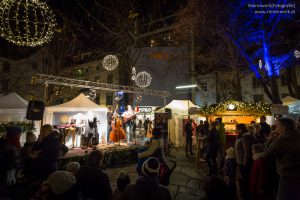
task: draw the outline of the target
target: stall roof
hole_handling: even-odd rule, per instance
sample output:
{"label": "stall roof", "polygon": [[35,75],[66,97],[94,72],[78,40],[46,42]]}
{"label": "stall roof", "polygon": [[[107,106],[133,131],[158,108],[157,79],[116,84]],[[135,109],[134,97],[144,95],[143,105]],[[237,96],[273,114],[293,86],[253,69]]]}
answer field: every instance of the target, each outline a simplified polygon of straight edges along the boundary
{"label": "stall roof", "polygon": [[[188,109],[192,107],[196,107],[196,105],[189,100],[172,100],[172,102],[171,102],[166,106],[164,107],[167,108],[168,108],[172,110],[172,114],[183,115],[188,115]],[[163,112],[163,110],[164,108],[162,108],[156,111],[157,112]]]}
{"label": "stall roof", "polygon": [[3,96],[0,97],[0,109],[22,109],[26,110],[27,108],[28,102],[17,94],[15,93],[10,93],[10,94]]}
{"label": "stall roof", "polygon": [[91,110],[104,111],[108,110],[104,107],[101,107],[89,99],[82,93],[76,97],[68,102],[59,105],[47,107],[46,110],[50,112],[57,112],[74,111],[86,111]]}
{"label": "stall roof", "polygon": [[294,104],[300,101],[299,100],[299,99],[294,98],[290,96],[287,96],[283,98],[282,101],[283,105],[289,105]]}

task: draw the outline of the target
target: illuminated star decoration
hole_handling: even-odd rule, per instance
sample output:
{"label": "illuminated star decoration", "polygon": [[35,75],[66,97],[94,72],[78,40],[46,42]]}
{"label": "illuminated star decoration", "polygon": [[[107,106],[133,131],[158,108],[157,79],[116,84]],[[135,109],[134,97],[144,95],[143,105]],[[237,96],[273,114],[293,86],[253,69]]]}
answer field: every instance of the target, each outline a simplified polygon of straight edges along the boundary
{"label": "illuminated star decoration", "polygon": [[113,55],[107,55],[103,58],[102,63],[102,65],[106,70],[111,71],[117,68],[119,64],[119,60],[118,60],[117,56]]}
{"label": "illuminated star decoration", "polygon": [[42,45],[48,42],[52,39],[54,32],[56,24],[55,17],[53,13],[46,4],[38,0],[2,0],[0,3],[0,35],[8,41],[17,45],[24,46],[28,46],[33,47]]}
{"label": "illuminated star decoration", "polygon": [[134,81],[136,78],[136,71],[135,67],[132,67],[132,75],[131,79]]}
{"label": "illuminated star decoration", "polygon": [[95,89],[91,88],[89,92],[89,97],[94,100],[96,98],[97,94]]}
{"label": "illuminated star decoration", "polygon": [[149,86],[151,83],[152,79],[151,75],[147,72],[145,71],[141,71],[143,72],[139,72],[136,76],[135,81],[137,86],[144,88]]}

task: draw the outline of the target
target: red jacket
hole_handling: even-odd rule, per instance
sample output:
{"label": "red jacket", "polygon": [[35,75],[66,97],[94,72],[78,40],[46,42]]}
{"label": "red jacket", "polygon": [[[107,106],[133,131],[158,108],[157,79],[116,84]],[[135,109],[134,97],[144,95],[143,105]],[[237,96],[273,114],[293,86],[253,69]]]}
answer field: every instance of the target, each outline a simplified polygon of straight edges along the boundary
{"label": "red jacket", "polygon": [[249,192],[256,196],[260,194],[265,190],[267,182],[267,175],[266,162],[264,157],[264,153],[253,154],[253,162],[251,171],[250,175]]}

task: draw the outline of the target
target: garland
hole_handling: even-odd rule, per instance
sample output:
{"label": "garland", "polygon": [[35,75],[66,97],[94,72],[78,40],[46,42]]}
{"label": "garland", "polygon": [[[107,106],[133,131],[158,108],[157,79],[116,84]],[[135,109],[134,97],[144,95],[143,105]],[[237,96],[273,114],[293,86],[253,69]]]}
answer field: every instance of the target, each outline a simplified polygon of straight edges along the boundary
{"label": "garland", "polygon": [[235,109],[231,111],[237,111],[249,113],[255,113],[263,115],[267,115],[271,113],[271,111],[270,111],[272,106],[271,104],[259,103],[254,103],[242,102],[231,100],[219,104],[208,106],[210,107],[200,107],[199,110],[201,114],[209,115],[213,115],[216,113],[224,112],[230,110],[228,109],[229,105],[234,105]]}

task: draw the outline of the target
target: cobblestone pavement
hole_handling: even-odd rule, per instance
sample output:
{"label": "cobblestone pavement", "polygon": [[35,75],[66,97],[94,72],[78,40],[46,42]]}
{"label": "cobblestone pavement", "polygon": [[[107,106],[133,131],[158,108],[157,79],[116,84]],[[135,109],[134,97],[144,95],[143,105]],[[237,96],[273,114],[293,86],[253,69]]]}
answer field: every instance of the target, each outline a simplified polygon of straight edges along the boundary
{"label": "cobblestone pavement", "polygon": [[[174,200],[195,200],[200,198],[203,194],[201,186],[206,175],[207,171],[206,163],[204,162],[201,163],[200,169],[196,169],[195,164],[195,156],[191,157],[186,157],[184,150],[180,149],[171,153],[175,156],[171,159],[176,161],[177,165],[170,178],[170,183],[168,187]],[[113,189],[117,188],[116,187],[116,181],[120,170],[126,171],[129,175],[133,184],[137,178],[137,174],[135,170],[135,165],[129,165],[127,166],[112,169],[108,169],[105,171],[109,174]]]}

